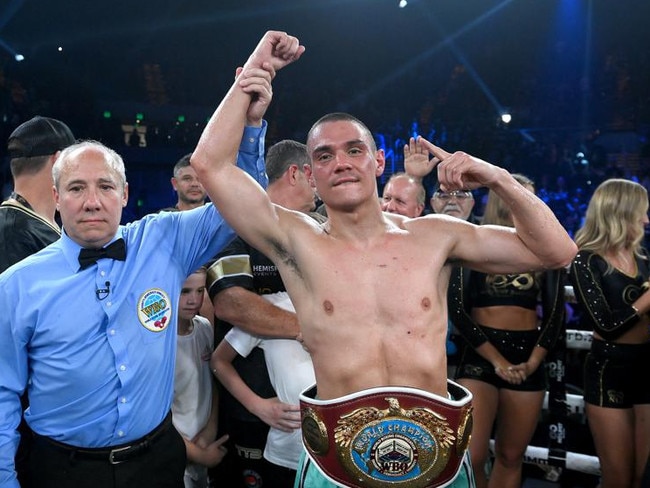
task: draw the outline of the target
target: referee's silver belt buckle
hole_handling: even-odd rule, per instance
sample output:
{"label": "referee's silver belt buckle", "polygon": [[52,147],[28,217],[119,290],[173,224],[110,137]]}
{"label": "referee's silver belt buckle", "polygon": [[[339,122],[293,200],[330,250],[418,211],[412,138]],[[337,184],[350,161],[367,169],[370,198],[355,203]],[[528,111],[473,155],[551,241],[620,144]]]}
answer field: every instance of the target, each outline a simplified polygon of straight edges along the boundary
{"label": "referee's silver belt buckle", "polygon": [[124,463],[128,459],[117,460],[115,459],[115,455],[121,453],[131,450],[134,446],[125,446],[118,448],[112,449],[110,450],[108,459],[110,464],[112,465],[116,465]]}
{"label": "referee's silver belt buckle", "polygon": [[153,431],[142,438],[129,445],[111,448],[108,454],[108,462],[112,465],[118,465],[127,461],[136,455],[143,452],[149,448],[172,424],[171,411],[161,423]]}

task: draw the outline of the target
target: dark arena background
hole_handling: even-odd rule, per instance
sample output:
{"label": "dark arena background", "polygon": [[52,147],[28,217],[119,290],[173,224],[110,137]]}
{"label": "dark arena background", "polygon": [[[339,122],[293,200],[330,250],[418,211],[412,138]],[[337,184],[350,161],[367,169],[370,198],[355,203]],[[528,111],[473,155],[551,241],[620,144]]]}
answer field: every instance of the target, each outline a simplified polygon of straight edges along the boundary
{"label": "dark arena background", "polygon": [[[379,181],[380,190],[391,173],[403,170],[403,145],[411,135],[421,134],[449,151],[463,150],[534,179],[539,193],[572,235],[579,226],[594,187],[608,177],[625,177],[650,186],[650,2],[643,0],[249,0],[4,0],[0,1],[0,163],[0,185],[4,200],[12,187],[5,142],[13,129],[37,113],[66,121],[78,139],[98,139],[113,148],[125,158],[131,198],[123,219],[127,222],[175,203],[170,180],[174,163],[194,147],[207,120],[231,84],[235,72],[266,30],[283,30],[298,37],[307,49],[301,60],[280,73],[274,84],[274,100],[266,118],[269,123],[267,147],[285,137],[303,141],[311,124],[326,112],[347,111],[366,122],[387,154],[388,169]],[[580,330],[580,310],[569,303],[567,318],[567,351],[551,366],[554,383],[540,427],[526,457],[526,487],[594,487],[598,483],[598,464],[583,413],[580,367],[591,333]],[[435,185],[435,176],[425,182],[429,193]],[[481,214],[481,198],[477,198],[477,214]]]}

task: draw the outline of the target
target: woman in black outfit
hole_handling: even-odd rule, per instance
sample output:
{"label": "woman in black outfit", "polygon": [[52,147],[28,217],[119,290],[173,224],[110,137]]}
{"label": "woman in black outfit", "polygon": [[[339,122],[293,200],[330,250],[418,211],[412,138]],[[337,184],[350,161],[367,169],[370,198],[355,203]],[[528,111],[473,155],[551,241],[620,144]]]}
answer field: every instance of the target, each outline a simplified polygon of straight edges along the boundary
{"label": "woman in black outfit", "polygon": [[601,488],[639,488],[650,449],[650,317],[650,297],[648,280],[650,276],[650,262],[646,251],[641,245],[648,220],[648,193],[642,185],[625,179],[608,179],[595,190],[588,207],[584,224],[574,238],[580,250],[571,266],[570,275],[578,302],[582,305],[586,322],[594,329],[591,349],[585,360],[584,371],[584,396],[586,413],[602,472]]}

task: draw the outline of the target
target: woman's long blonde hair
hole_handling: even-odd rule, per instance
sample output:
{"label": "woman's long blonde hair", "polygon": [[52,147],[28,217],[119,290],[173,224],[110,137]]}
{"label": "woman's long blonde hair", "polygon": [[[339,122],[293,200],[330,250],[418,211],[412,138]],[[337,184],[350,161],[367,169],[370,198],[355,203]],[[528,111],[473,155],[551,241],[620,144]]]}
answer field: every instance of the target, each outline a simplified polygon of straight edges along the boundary
{"label": "woman's long blonde hair", "polygon": [[[510,209],[505,204],[501,198],[494,192],[490,189],[488,196],[482,220],[482,224],[499,225],[513,227],[514,225]],[[516,181],[526,187],[530,187],[533,192],[535,188],[534,183],[531,179],[521,174],[512,174]]]}
{"label": "woman's long blonde hair", "polygon": [[579,249],[589,250],[604,256],[609,251],[618,251],[630,248],[636,255],[640,255],[641,243],[644,236],[644,229],[640,223],[648,211],[648,192],[641,184],[625,179],[614,178],[603,181],[596,189],[589,202],[583,226],[576,232],[575,241]]}

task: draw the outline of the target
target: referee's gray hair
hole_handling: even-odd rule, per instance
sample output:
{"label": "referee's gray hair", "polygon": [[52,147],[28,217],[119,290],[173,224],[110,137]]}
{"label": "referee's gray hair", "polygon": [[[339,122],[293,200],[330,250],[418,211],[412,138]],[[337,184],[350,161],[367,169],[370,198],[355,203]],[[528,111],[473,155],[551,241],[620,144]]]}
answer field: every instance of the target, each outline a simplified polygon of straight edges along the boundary
{"label": "referee's gray hair", "polygon": [[92,148],[97,150],[103,153],[105,162],[118,177],[123,190],[127,184],[124,163],[122,158],[117,152],[98,141],[92,140],[85,140],[74,144],[62,150],[54,164],[52,170],[52,175],[56,189],[59,190],[60,175],[63,167],[72,156],[79,151]]}

